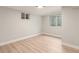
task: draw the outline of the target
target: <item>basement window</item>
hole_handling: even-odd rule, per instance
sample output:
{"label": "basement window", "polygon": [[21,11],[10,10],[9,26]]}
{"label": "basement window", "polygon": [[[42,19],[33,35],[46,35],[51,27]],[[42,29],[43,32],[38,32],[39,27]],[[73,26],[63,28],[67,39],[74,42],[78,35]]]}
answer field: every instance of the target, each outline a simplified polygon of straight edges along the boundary
{"label": "basement window", "polygon": [[57,15],[58,16],[49,16],[50,24],[50,26],[61,26],[62,24],[62,17]]}

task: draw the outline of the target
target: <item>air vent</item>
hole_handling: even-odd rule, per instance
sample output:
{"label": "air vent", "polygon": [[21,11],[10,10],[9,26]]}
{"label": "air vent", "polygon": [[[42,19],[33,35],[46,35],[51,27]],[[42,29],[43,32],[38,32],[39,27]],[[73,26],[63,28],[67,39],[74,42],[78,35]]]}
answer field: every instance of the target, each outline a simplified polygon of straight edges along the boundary
{"label": "air vent", "polygon": [[25,13],[21,13],[21,19],[25,19]]}
{"label": "air vent", "polygon": [[29,19],[29,14],[26,14],[22,12],[21,15],[21,19]]}
{"label": "air vent", "polygon": [[26,14],[26,19],[29,19],[29,14]]}

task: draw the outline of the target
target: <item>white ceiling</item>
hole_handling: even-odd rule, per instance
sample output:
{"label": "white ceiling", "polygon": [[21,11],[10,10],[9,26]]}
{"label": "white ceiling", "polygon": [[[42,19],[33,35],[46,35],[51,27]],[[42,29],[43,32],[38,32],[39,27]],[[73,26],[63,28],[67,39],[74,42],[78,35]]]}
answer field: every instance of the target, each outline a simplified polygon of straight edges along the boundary
{"label": "white ceiling", "polygon": [[21,12],[25,12],[31,14],[45,16],[43,15],[47,15],[60,14],[61,12],[61,7],[59,6],[47,6],[43,8],[38,8],[34,6],[8,6],[8,8],[10,8],[21,11]]}

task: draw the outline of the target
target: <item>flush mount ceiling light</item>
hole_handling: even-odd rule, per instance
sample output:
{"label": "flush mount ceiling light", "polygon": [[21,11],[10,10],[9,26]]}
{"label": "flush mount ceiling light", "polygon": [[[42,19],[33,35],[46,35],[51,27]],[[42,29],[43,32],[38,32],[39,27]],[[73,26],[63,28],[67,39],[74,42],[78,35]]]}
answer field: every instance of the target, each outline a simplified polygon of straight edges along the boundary
{"label": "flush mount ceiling light", "polygon": [[35,6],[38,8],[44,8],[46,6]]}

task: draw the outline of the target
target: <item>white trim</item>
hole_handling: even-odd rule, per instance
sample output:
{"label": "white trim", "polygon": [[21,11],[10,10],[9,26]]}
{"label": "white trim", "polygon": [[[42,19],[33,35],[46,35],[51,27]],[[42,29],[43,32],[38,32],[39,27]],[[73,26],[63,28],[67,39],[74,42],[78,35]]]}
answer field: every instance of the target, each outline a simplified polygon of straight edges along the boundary
{"label": "white trim", "polygon": [[67,43],[63,42],[62,45],[73,48],[78,49],[79,49],[79,46],[74,45]]}
{"label": "white trim", "polygon": [[43,34],[54,37],[59,38],[63,38],[59,35],[51,34],[45,33],[41,33]]}
{"label": "white trim", "polygon": [[34,34],[29,36],[19,38],[12,40],[6,42],[0,43],[0,46],[6,45],[12,43],[22,40],[30,38],[36,36],[40,35],[42,33],[36,33],[38,34]]}

